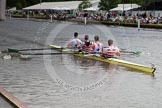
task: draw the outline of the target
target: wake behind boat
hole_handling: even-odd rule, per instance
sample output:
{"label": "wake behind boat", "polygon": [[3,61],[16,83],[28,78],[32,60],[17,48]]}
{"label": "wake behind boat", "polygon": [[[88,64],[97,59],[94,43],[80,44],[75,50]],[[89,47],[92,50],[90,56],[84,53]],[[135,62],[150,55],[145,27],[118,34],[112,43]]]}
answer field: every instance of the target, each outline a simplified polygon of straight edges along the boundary
{"label": "wake behind boat", "polygon": [[52,49],[54,49],[63,53],[69,53],[73,54],[73,55],[78,57],[90,59],[99,61],[109,63],[114,64],[125,67],[132,68],[132,69],[140,71],[146,73],[152,73],[150,74],[155,73],[153,72],[157,69],[155,67],[151,67],[135,63],[130,62],[123,60],[115,58],[107,58],[107,59],[97,56],[94,54],[85,54],[81,52],[80,54],[79,52],[77,53],[74,51],[72,51],[69,49],[64,48],[60,46],[54,45],[50,45],[48,46]]}

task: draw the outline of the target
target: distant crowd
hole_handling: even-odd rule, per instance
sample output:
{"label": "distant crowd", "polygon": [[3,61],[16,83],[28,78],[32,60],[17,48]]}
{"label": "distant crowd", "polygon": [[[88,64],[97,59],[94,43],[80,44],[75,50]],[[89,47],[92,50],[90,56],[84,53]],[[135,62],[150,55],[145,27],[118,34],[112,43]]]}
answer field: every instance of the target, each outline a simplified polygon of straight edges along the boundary
{"label": "distant crowd", "polygon": [[49,11],[23,11],[22,13],[24,17],[28,15],[32,16],[30,17],[37,16],[45,16],[46,18],[61,19],[65,20],[70,19],[75,19],[84,20],[85,16],[87,19],[88,20],[105,21],[114,22],[122,22],[133,23],[137,23],[137,22],[139,19],[141,23],[151,24],[155,24],[162,23],[162,15],[161,17],[159,16],[160,17],[155,17],[151,14],[149,14],[145,12],[141,14],[133,14],[127,13],[123,12],[125,13],[115,12],[76,12],[75,14],[71,11],[65,10],[67,11],[51,11],[53,12]]}
{"label": "distant crowd", "polygon": [[82,19],[86,16],[88,20],[93,20],[102,21],[117,22],[122,22],[133,23],[137,23],[140,18],[141,23],[153,24],[162,23],[162,17],[155,17],[152,15],[151,14],[149,15],[145,12],[146,13],[139,14],[137,13],[136,15],[126,14],[117,13],[113,12],[99,13],[88,13],[80,12],[77,16],[76,14],[77,18],[76,16],[77,19]]}

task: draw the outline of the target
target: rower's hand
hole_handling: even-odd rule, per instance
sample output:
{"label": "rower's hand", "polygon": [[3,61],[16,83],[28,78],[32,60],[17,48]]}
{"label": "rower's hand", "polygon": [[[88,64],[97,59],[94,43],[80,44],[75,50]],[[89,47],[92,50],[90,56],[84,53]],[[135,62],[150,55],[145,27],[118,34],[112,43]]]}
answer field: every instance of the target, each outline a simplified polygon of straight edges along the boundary
{"label": "rower's hand", "polygon": [[116,52],[116,55],[119,56],[122,54],[120,52]]}
{"label": "rower's hand", "polygon": [[99,52],[100,57],[101,56],[104,56],[104,53],[103,52]]}
{"label": "rower's hand", "polygon": [[81,46],[76,47],[79,49],[81,49]]}

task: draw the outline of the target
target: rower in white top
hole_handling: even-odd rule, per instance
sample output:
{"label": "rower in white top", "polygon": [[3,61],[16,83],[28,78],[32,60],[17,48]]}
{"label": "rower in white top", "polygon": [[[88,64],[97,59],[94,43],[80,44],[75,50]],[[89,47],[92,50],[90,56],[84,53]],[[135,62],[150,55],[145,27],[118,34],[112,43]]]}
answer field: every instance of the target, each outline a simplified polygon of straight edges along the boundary
{"label": "rower in white top", "polygon": [[74,38],[68,43],[67,47],[71,49],[80,49],[82,44],[82,42],[79,38],[78,40],[78,33],[76,31],[74,34]]}

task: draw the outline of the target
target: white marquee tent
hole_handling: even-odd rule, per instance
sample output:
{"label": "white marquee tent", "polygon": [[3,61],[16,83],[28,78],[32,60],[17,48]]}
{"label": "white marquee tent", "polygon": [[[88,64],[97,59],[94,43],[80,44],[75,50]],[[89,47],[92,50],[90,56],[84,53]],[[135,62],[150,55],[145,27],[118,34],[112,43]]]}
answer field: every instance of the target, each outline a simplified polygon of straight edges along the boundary
{"label": "white marquee tent", "polygon": [[112,11],[126,11],[134,9],[141,7],[140,6],[136,4],[118,4],[118,7],[111,9],[109,10]]}

